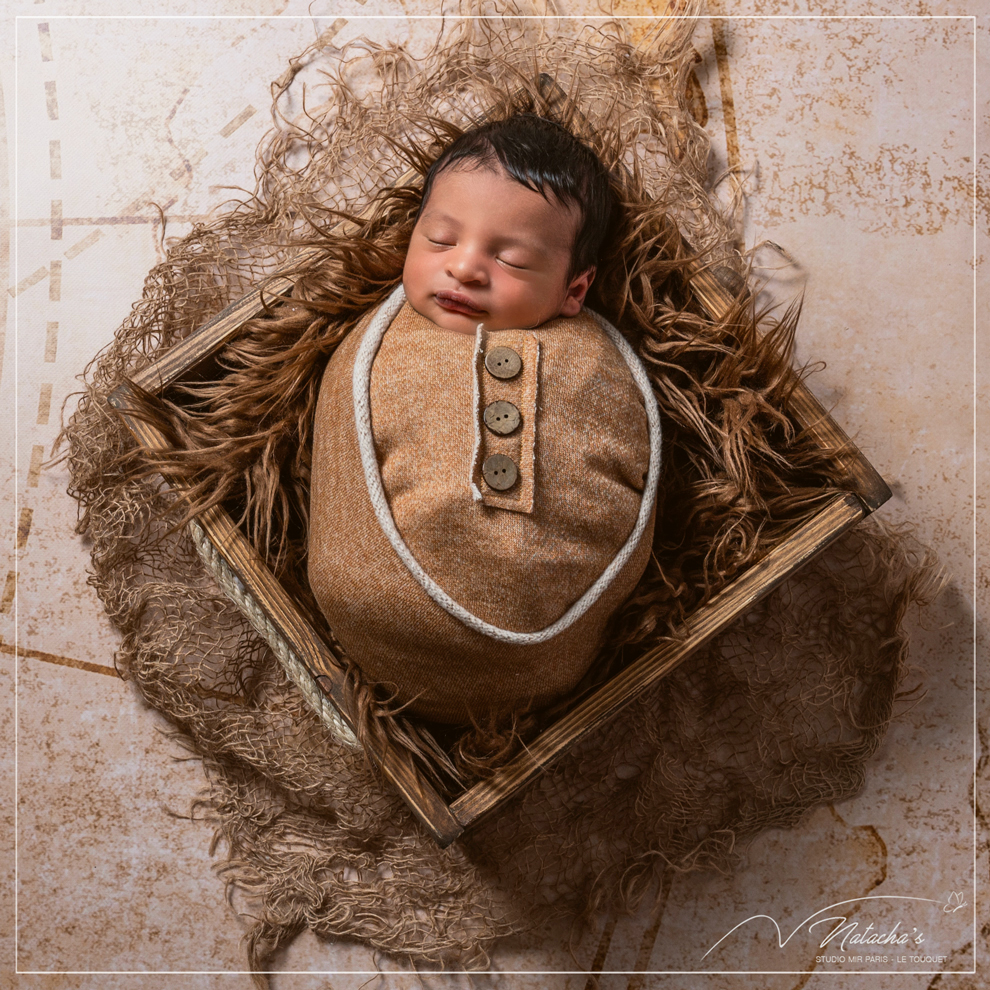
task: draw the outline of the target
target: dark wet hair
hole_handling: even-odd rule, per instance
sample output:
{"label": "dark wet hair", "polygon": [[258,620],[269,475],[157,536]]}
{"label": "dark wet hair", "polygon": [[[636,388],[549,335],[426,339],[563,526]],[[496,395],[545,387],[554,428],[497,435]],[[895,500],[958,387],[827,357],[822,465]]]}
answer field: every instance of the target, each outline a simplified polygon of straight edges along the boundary
{"label": "dark wet hair", "polygon": [[545,117],[525,113],[488,123],[464,133],[445,148],[426,173],[420,210],[426,206],[435,178],[444,171],[462,164],[482,168],[500,167],[513,179],[549,200],[551,192],[560,203],[577,205],[581,213],[581,221],[572,249],[571,276],[597,265],[603,241],[618,207],[607,170],[592,150],[561,125]]}

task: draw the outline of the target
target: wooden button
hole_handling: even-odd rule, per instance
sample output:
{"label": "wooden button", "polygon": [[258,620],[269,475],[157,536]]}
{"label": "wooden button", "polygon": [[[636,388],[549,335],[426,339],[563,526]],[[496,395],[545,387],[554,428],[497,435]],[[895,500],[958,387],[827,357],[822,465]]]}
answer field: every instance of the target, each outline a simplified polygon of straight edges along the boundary
{"label": "wooden button", "polygon": [[483,414],[484,421],[489,430],[498,435],[507,435],[511,433],[520,425],[521,417],[519,410],[513,403],[502,400],[497,400],[486,407]]}
{"label": "wooden button", "polygon": [[495,377],[504,380],[513,378],[519,373],[522,367],[522,361],[519,355],[514,349],[504,346],[497,346],[487,353],[485,359],[485,366],[489,373]]}
{"label": "wooden button", "polygon": [[497,453],[486,459],[482,466],[482,473],[485,481],[493,490],[502,491],[509,489],[516,482],[518,475],[518,470],[514,461],[509,457],[503,454]]}

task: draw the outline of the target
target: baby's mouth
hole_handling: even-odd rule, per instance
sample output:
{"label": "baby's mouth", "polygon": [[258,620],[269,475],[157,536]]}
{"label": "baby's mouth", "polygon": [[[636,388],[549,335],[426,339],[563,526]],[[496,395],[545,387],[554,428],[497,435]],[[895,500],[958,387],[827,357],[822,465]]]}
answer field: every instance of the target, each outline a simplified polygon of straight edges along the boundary
{"label": "baby's mouth", "polygon": [[440,291],[435,294],[434,299],[444,309],[450,312],[459,313],[471,316],[480,315],[486,311],[475,306],[468,297],[449,291]]}

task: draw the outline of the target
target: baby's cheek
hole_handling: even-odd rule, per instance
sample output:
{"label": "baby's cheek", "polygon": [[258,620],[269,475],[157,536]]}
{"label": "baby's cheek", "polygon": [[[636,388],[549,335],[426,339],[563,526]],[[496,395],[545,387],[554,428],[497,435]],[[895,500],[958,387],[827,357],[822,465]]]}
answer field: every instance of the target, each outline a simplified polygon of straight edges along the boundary
{"label": "baby's cheek", "polygon": [[413,273],[413,265],[408,254],[403,265],[402,278],[403,287],[408,297],[413,289],[415,281]]}
{"label": "baby's cheek", "polygon": [[428,273],[428,267],[416,251],[410,250],[404,263],[402,279],[404,289],[407,297],[414,306],[420,298],[426,292]]}

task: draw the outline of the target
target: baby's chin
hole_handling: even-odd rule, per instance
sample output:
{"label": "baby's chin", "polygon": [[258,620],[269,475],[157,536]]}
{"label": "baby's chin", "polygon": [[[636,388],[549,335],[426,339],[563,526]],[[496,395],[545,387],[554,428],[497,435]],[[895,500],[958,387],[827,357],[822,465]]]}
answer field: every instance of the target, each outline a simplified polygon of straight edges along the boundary
{"label": "baby's chin", "polygon": [[488,326],[487,319],[448,312],[439,307],[435,307],[433,313],[425,313],[415,310],[425,316],[442,329],[455,333],[473,336],[476,334],[479,323],[483,323],[487,330]]}
{"label": "baby's chin", "polygon": [[501,321],[496,314],[486,313],[471,315],[449,311],[431,301],[426,304],[417,305],[416,301],[408,300],[410,307],[420,315],[428,319],[442,329],[451,332],[474,336],[480,323],[485,331],[492,332],[507,329],[534,329],[553,318],[553,317],[523,326],[518,322]]}

